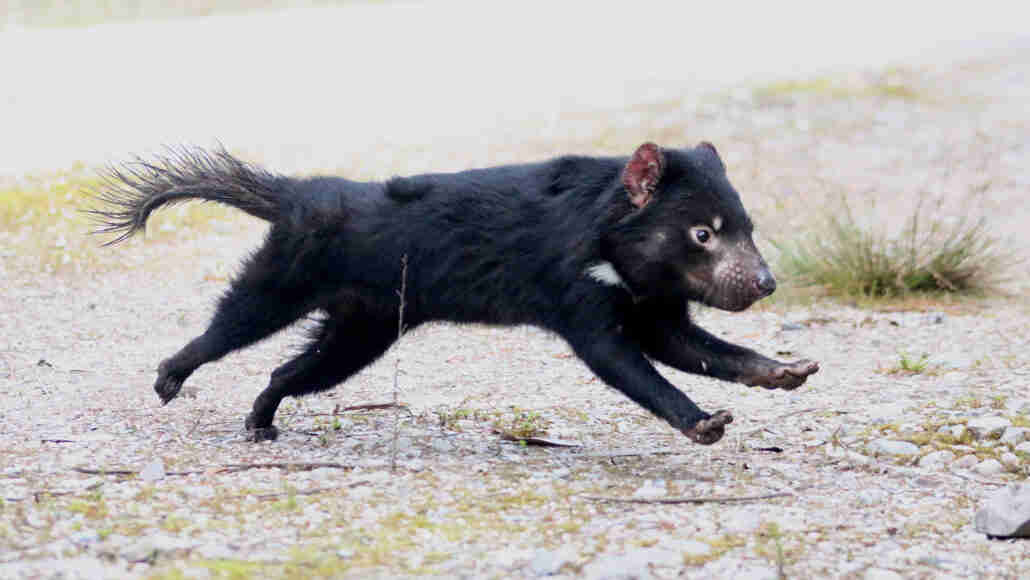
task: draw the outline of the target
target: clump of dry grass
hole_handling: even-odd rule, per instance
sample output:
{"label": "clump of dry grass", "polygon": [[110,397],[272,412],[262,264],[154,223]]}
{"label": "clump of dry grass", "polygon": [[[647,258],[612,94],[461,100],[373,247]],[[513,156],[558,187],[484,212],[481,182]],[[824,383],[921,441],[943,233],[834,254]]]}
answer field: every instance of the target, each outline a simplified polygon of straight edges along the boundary
{"label": "clump of dry grass", "polygon": [[927,212],[924,203],[919,203],[899,235],[890,236],[884,230],[860,225],[846,201],[838,210],[826,212],[822,225],[814,234],[803,240],[792,242],[775,241],[782,270],[795,278],[798,285],[820,287],[829,295],[837,297],[896,298],[919,294],[948,294],[962,296],[980,296],[996,291],[1014,264],[996,238],[984,217],[975,218],[964,215],[956,217],[945,215],[939,205]]}

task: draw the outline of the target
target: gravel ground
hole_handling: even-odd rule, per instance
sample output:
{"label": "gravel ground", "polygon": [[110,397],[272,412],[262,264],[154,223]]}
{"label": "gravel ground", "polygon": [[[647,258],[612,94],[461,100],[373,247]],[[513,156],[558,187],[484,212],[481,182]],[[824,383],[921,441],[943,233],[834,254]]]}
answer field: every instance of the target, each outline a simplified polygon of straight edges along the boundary
{"label": "gravel ground", "polygon": [[[301,339],[297,328],[203,368],[189,380],[187,395],[162,408],[151,389],[157,363],[201,331],[233,265],[261,239],[262,225],[236,218],[172,241],[128,244],[112,251],[121,267],[43,275],[4,252],[5,285],[0,311],[0,432],[0,576],[5,578],[370,577],[400,576],[648,578],[1024,578],[1030,575],[1030,542],[988,539],[973,529],[972,518],[983,497],[1030,472],[1029,310],[1024,266],[1013,273],[1009,297],[980,302],[926,304],[914,310],[860,308],[826,302],[796,306],[775,302],[736,315],[702,309],[701,323],[719,335],[784,359],[816,358],[823,370],[792,394],[746,388],[662,369],[706,409],[730,408],[737,419],[720,444],[698,447],[596,380],[559,339],[534,329],[432,326],[411,333],[381,361],[330,393],[285,403],[279,414],[280,441],[255,445],[242,440],[242,418],[274,369]],[[707,95],[524,130],[516,135],[484,135],[485,148],[439,142],[423,157],[409,156],[404,172],[537,157],[554,151],[620,151],[641,136],[669,142],[711,140],[718,145],[760,226],[773,236],[804,232],[814,207],[844,195],[870,219],[890,224],[922,194],[955,215],[983,211],[1017,258],[1030,257],[1026,195],[1030,189],[1030,53],[1015,50],[989,60],[923,69],[899,69],[841,79],[837,89],[770,87]],[[574,446],[546,447],[507,442],[493,430],[528,425]],[[390,402],[396,367],[404,411],[356,409],[347,406]],[[901,357],[928,362],[922,373],[898,372]],[[656,504],[670,498],[739,500]],[[906,86],[902,97],[883,88]]]}

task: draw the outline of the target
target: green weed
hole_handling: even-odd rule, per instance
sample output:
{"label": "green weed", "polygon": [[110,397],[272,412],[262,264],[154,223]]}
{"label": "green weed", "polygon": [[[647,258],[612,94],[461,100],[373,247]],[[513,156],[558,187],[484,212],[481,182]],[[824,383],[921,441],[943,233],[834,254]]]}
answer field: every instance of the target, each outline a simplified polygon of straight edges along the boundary
{"label": "green weed", "polygon": [[908,219],[901,235],[890,237],[886,233],[859,226],[847,202],[843,202],[838,211],[828,212],[812,237],[793,242],[773,241],[779,252],[780,267],[802,286],[817,286],[830,296],[852,298],[902,298],[914,295],[983,295],[995,290],[1004,281],[1006,271],[1015,264],[996,243],[984,218],[974,219],[965,216],[951,219],[943,215],[939,206],[933,212],[924,212],[922,202]]}

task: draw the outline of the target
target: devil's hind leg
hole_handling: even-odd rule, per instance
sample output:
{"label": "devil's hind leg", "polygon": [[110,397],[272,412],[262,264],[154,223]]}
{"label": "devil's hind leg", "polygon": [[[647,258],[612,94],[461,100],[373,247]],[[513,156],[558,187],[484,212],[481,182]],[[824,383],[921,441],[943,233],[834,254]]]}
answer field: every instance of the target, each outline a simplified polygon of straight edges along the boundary
{"label": "devil's hind leg", "polygon": [[376,317],[359,307],[347,309],[345,316],[340,309],[332,310],[315,331],[313,339],[303,352],[274,371],[267,387],[256,399],[245,424],[250,439],[256,441],[276,439],[278,432],[273,425],[274,415],[282,399],[288,396],[298,396],[326,390],[342,382],[381,356],[397,338],[397,327],[389,319]]}
{"label": "devil's hind leg", "polygon": [[281,254],[267,245],[251,259],[220,301],[207,330],[160,364],[154,389],[165,404],[177,396],[184,382],[199,366],[263,339],[304,316],[316,307],[315,298],[318,290],[296,282],[283,275],[283,262]]}

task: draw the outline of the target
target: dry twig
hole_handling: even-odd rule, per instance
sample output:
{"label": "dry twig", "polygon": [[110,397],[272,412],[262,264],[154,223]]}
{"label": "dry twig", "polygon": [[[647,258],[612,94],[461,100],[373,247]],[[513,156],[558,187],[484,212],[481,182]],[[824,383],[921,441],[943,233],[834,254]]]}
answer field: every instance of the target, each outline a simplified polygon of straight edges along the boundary
{"label": "dry twig", "polygon": [[587,500],[617,503],[658,504],[693,504],[716,503],[737,503],[795,496],[790,492],[777,492],[768,494],[745,496],[709,496],[687,497],[641,498],[634,498],[586,495],[580,497]]}

